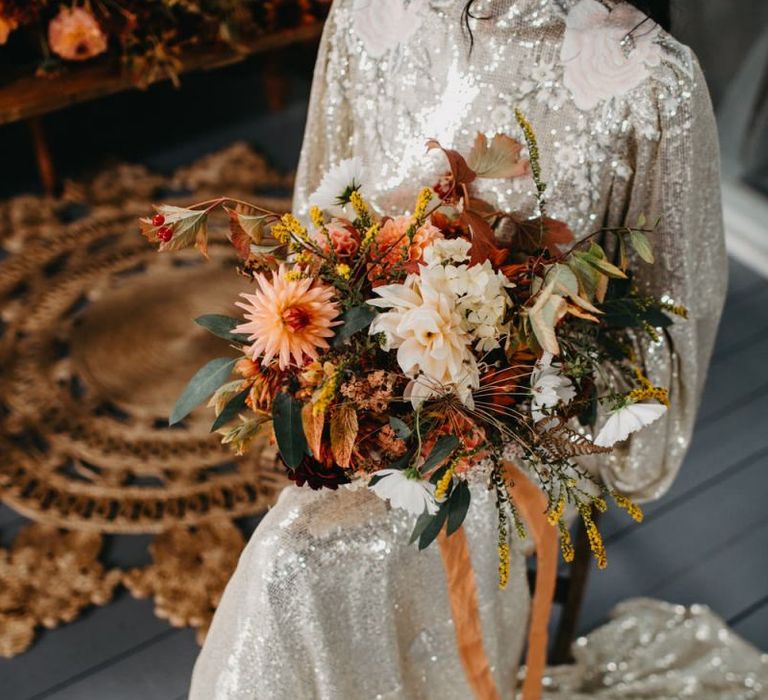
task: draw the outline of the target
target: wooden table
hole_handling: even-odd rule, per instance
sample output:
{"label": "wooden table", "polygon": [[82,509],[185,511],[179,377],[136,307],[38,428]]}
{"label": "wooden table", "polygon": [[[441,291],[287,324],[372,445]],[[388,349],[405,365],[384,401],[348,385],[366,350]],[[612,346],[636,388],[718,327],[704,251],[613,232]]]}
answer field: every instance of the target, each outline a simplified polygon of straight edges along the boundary
{"label": "wooden table", "polygon": [[[27,75],[6,84],[0,88],[0,125],[25,120],[29,122],[34,142],[35,154],[42,183],[46,192],[53,195],[59,188],[59,182],[41,120],[42,116],[76,104],[132,89],[139,89],[130,75],[122,71],[114,59],[107,59],[67,69],[63,74],[50,78]],[[294,44],[316,42],[322,30],[322,23],[318,22],[302,26],[281,30],[253,38],[235,49],[221,45],[195,48],[181,55],[181,74],[199,70],[211,70],[237,63],[254,54],[271,52]],[[273,105],[280,102],[279,82],[267,76],[266,88],[268,101]],[[161,78],[150,82],[162,82],[168,78]]]}

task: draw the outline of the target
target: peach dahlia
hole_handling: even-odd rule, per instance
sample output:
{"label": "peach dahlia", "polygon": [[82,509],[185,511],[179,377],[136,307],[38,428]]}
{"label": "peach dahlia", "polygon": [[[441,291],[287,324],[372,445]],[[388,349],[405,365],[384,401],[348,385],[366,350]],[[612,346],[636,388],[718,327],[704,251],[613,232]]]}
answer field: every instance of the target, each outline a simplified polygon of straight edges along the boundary
{"label": "peach dahlia", "polygon": [[290,364],[292,359],[297,366],[302,366],[307,358],[316,360],[320,349],[329,349],[328,339],[334,336],[333,328],[342,322],[334,320],[340,313],[337,303],[333,300],[334,290],[326,285],[317,283],[311,278],[291,279],[282,265],[279,270],[273,272],[271,279],[261,273],[255,278],[258,289],[254,294],[240,294],[244,301],[236,304],[245,311],[246,321],[235,328],[235,332],[248,335],[252,344],[247,352],[255,360],[260,357],[265,366],[277,357],[280,369],[284,371]]}

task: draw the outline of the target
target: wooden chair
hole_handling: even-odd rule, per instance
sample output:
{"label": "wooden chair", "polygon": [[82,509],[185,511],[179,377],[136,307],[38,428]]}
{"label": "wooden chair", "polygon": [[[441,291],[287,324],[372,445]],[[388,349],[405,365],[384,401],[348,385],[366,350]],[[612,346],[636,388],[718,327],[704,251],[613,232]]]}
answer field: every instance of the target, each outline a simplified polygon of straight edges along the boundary
{"label": "wooden chair", "polygon": [[[574,541],[574,560],[565,572],[558,575],[554,603],[562,608],[554,638],[550,646],[549,663],[553,665],[559,665],[572,662],[571,646],[575,640],[592,558],[588,537],[583,523],[580,518],[575,528]],[[532,591],[535,581],[535,570],[528,570],[529,585]],[[600,513],[593,510],[593,519],[597,525]]]}

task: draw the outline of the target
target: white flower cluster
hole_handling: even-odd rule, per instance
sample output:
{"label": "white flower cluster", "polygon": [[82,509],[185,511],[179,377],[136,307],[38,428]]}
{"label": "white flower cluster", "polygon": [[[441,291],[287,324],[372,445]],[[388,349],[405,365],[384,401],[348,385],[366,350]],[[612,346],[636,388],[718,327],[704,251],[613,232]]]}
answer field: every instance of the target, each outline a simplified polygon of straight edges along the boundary
{"label": "white flower cluster", "polygon": [[455,298],[457,310],[464,320],[463,326],[472,338],[478,351],[487,352],[499,347],[499,339],[505,332],[503,322],[508,306],[508,296],[504,289],[513,286],[502,273],[495,271],[488,260],[481,265],[451,264],[463,263],[469,259],[470,243],[462,239],[436,241],[427,248],[424,255],[427,267],[421,271],[423,283]]}
{"label": "white flower cluster", "polygon": [[462,240],[438,240],[424,251],[425,264],[418,274],[410,274],[402,284],[380,286],[374,290],[379,297],[368,302],[372,306],[389,309],[374,320],[370,329],[371,334],[384,333],[386,349],[397,349],[398,364],[405,374],[413,380],[406,391],[415,407],[431,396],[452,391],[467,405],[472,406],[472,390],[479,387],[479,369],[472,349],[473,343],[481,353],[499,347],[499,338],[504,331],[503,322],[509,301],[504,287],[511,286],[503,275],[493,270],[489,262],[472,266],[466,264],[470,244]]}

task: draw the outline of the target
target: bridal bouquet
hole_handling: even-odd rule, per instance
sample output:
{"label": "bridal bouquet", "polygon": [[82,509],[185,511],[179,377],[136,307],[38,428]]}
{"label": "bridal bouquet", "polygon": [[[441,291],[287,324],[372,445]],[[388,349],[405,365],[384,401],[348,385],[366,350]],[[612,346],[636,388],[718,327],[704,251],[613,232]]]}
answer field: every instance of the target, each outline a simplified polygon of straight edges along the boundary
{"label": "bridal bouquet", "polygon": [[[598,231],[577,243],[567,225],[548,217],[535,136],[526,119],[518,115],[527,146],[503,134],[488,139],[480,133],[466,158],[432,140],[426,147],[442,151],[448,164],[444,176],[421,191],[410,212],[392,217],[378,215],[367,200],[365,180],[357,160],[346,161],[327,174],[313,198],[308,222],[224,197],[187,208],[160,206],[153,217],[142,220],[143,234],[165,252],[196,245],[205,254],[207,216],[221,206],[230,217],[230,239],[254,288],[237,302],[240,317],[202,316],[197,322],[235,347],[240,357],[214,359],[193,378],[170,416],[175,424],[208,397],[217,416],[213,428],[240,454],[264,431],[273,435],[290,478],[299,486],[334,488],[358,479],[382,498],[417,515],[412,540],[424,549],[444,528],[449,536],[461,526],[470,504],[470,482],[483,482],[498,499],[500,578],[504,586],[508,572],[510,530],[526,533],[509,492],[514,486],[503,465],[512,461],[525,470],[548,497],[548,521],[560,530],[563,558],[572,560],[573,549],[564,517],[566,505],[574,507],[584,520],[598,565],[605,566],[605,551],[591,512],[605,510],[607,495],[639,521],[642,513],[628,498],[607,489],[577,463],[582,456],[610,452],[613,446],[662,416],[668,407],[667,390],[652,385],[635,363],[630,332],[656,334],[672,322],[666,312],[684,315],[685,309],[642,294],[632,282],[629,249],[645,264],[654,263],[645,220],[624,228]],[[477,179],[532,177],[538,193],[539,211],[535,219],[499,210],[474,195]],[[611,239],[617,252],[614,265],[600,243]],[[592,430],[598,413],[608,417],[597,434]]]}

